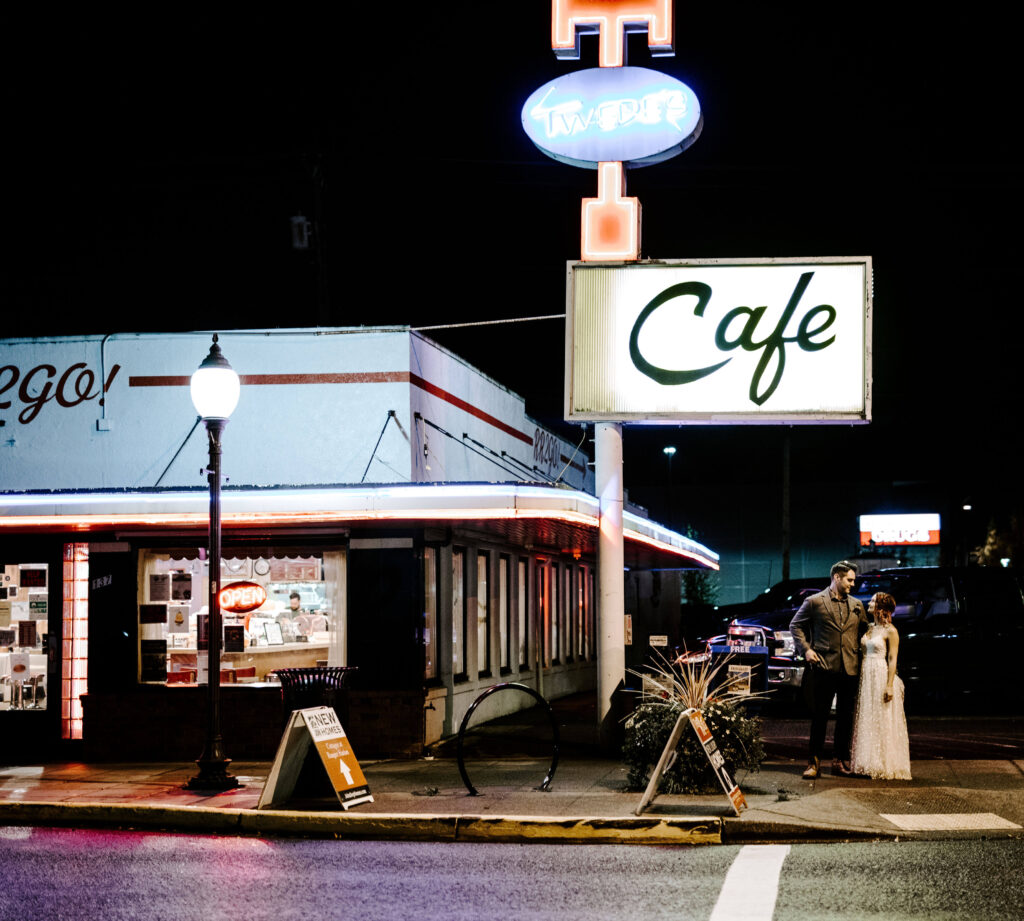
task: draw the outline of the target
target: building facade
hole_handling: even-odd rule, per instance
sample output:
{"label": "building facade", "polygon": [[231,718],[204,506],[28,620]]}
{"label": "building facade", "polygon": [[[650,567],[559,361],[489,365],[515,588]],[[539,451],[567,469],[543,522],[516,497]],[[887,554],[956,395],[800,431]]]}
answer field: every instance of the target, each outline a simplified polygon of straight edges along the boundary
{"label": "building facade", "polygon": [[[267,599],[253,611],[225,614],[221,676],[225,744],[234,758],[271,758],[284,716],[276,668],[327,664],[352,666],[346,727],[363,755],[413,755],[453,731],[480,692],[498,681],[521,681],[550,698],[593,688],[596,680],[596,556],[599,510],[583,444],[571,444],[528,418],[523,400],[432,341],[406,328],[250,331],[221,334],[220,345],[241,379],[242,397],[223,438],[222,586],[253,584]],[[206,671],[203,639],[208,596],[206,438],[187,393],[190,375],[209,348],[208,333],[169,335],[130,334],[0,341],[0,681],[0,735],[16,743],[11,759],[62,748],[92,759],[190,758],[202,748]],[[717,566],[713,552],[640,516],[625,514],[626,566]],[[522,703],[494,694],[487,716]]]}

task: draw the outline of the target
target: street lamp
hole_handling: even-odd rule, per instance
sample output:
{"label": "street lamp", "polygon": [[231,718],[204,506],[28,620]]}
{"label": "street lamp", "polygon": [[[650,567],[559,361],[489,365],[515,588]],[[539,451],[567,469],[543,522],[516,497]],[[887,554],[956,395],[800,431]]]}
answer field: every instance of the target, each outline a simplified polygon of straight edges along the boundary
{"label": "street lamp", "polygon": [[674,516],[673,503],[672,464],[673,457],[678,449],[674,446],[670,445],[663,448],[663,452],[666,456],[668,460],[668,525],[670,529],[673,527],[673,520]]}
{"label": "street lamp", "polygon": [[218,792],[238,787],[238,779],[228,772],[229,759],[224,756],[220,725],[220,681],[221,619],[219,600],[221,557],[221,511],[220,490],[221,468],[221,435],[239,399],[240,385],[238,376],[223,355],[218,344],[218,335],[214,334],[210,352],[191,378],[191,397],[196,410],[205,423],[209,442],[209,466],[206,470],[210,493],[208,564],[209,568],[208,637],[208,667],[207,671],[208,703],[207,737],[203,754],[197,761],[199,773],[188,781],[186,789]]}

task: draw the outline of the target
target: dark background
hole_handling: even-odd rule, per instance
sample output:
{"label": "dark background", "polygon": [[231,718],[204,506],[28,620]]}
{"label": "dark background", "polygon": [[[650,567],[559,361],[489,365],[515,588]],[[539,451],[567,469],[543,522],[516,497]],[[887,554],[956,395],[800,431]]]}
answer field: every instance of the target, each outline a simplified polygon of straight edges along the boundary
{"label": "dark background", "polygon": [[[4,211],[1,294],[4,336],[289,326],[407,324],[415,327],[563,313],[565,261],[578,258],[580,198],[596,193],[596,175],[549,160],[522,133],[518,111],[532,89],[557,75],[596,64],[596,40],[584,40],[581,62],[559,62],[550,50],[548,1],[400,6],[401,15],[331,6],[233,14],[149,9],[115,13],[83,9],[2,14]],[[644,257],[872,255],[874,262],[874,417],[870,426],[792,428],[793,576],[819,573],[821,560],[854,552],[857,514],[882,511],[941,511],[948,558],[984,543],[990,523],[1006,541],[992,553],[1018,553],[1021,288],[1018,223],[1021,215],[1020,79],[1014,27],[984,3],[942,14],[930,6],[915,14],[872,3],[825,12],[817,5],[722,4],[695,6],[676,0],[676,57],[650,61],[642,35],[629,39],[629,63],[670,72],[695,90],[706,119],[700,140],[675,160],[628,174],[628,192],[642,203]],[[783,428],[628,427],[624,436],[629,498],[680,529],[690,525],[744,575],[725,579],[739,595],[780,575]],[[427,334],[525,397],[531,415],[578,441],[584,431],[562,421],[564,324],[551,321],[432,331]],[[311,249],[293,250],[290,219],[299,213],[314,223]],[[678,446],[670,477],[661,447]]]}

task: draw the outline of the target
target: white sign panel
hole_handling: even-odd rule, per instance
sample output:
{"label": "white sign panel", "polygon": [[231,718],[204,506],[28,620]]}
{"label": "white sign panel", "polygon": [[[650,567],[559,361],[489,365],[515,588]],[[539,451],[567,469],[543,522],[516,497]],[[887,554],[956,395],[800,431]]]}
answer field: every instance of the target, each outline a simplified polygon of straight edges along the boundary
{"label": "white sign panel", "polygon": [[871,257],[818,259],[703,260],[605,265],[569,263],[567,304],[566,418],[575,421],[632,421],[706,424],[757,423],[870,422],[870,366]]}
{"label": "white sign panel", "polygon": [[936,513],[918,513],[916,514],[880,514],[860,516],[860,542],[861,546],[914,545],[939,545],[941,532],[940,515]]}

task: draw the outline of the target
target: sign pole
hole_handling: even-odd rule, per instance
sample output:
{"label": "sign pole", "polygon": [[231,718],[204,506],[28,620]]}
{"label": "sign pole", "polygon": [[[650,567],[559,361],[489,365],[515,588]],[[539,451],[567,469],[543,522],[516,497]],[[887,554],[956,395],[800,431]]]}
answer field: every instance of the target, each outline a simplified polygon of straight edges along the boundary
{"label": "sign pole", "polygon": [[625,683],[625,648],[623,497],[622,429],[619,423],[596,423],[595,428],[595,470],[596,490],[600,505],[600,517],[597,558],[599,595],[598,616],[598,721],[602,742],[610,746],[617,737],[619,715],[614,704]]}

